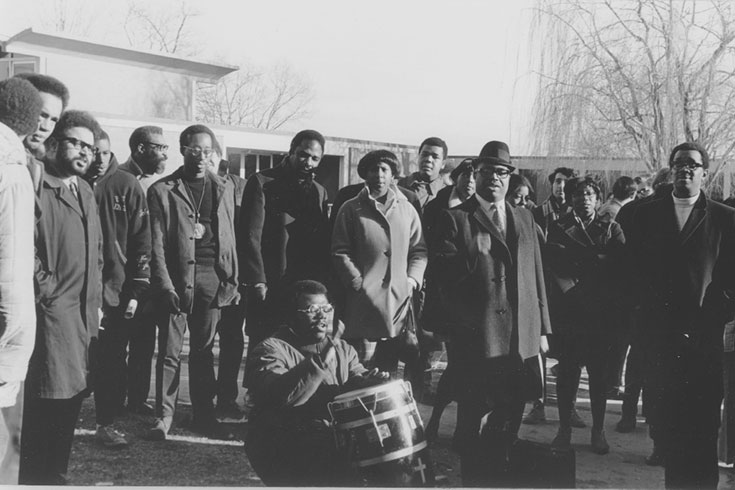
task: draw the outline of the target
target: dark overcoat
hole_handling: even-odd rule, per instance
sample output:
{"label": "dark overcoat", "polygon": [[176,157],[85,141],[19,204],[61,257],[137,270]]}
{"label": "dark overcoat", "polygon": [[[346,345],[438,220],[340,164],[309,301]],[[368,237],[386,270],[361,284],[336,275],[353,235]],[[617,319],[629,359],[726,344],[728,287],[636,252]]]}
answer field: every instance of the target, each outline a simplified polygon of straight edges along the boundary
{"label": "dark overcoat", "polygon": [[540,336],[551,333],[540,247],[536,226],[530,211],[506,205],[506,238],[504,238],[474,196],[458,206],[441,212],[436,228],[434,246],[430,248],[434,262],[434,274],[439,287],[446,325],[451,326],[448,333],[458,350],[474,358],[493,358],[510,354],[511,336],[514,327],[518,333],[518,351],[523,360],[539,354]]}
{"label": "dark overcoat", "polygon": [[330,266],[330,239],[327,194],[325,188],[316,182],[305,191],[292,175],[284,162],[278,166],[255,174],[246,183],[242,201],[238,231],[238,243],[242,282],[251,285],[265,282],[271,292],[291,281],[303,279],[327,280]]}
{"label": "dark overcoat", "polygon": [[37,224],[36,252],[37,326],[36,344],[31,360],[25,390],[35,397],[54,399],[69,399],[91,387],[90,372],[93,341],[97,337],[99,322],[98,313],[102,298],[102,239],[98,211],[93,191],[87,182],[78,177],[79,199],[75,197],[64,182],[56,176],[53,166],[49,165],[44,173],[39,197],[41,216]]}
{"label": "dark overcoat", "polygon": [[615,313],[621,308],[623,290],[621,268],[625,239],[620,225],[606,217],[596,216],[586,228],[582,227],[574,213],[568,213],[549,225],[548,234],[543,256],[546,266],[551,317],[556,334],[583,333],[607,324],[600,319]]}

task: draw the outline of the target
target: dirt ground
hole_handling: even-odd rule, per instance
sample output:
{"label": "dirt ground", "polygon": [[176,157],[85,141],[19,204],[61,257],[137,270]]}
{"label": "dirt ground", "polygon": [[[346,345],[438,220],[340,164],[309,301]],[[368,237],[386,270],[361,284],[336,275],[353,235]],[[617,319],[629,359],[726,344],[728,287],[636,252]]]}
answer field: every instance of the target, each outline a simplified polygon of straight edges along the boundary
{"label": "dirt ground", "polygon": [[[94,404],[91,398],[85,400],[75,438],[68,475],[72,485],[195,486],[263,486],[247,460],[242,441],[247,437],[247,423],[230,423],[231,427],[241,441],[217,441],[199,437],[186,429],[190,413],[187,370],[185,364],[182,370],[182,387],[175,422],[169,440],[162,442],[145,441],[142,437],[151,419],[135,415],[124,416],[114,425],[127,434],[131,445],[118,451],[103,448],[94,441]],[[652,450],[645,425],[640,418],[636,431],[626,434],[615,433],[614,427],[620,417],[620,401],[610,401],[605,426],[611,449],[609,455],[601,456],[592,453],[589,447],[590,429],[575,429],[572,440],[576,453],[577,467],[576,476],[578,488],[663,488],[663,468],[645,466],[644,459]],[[456,404],[452,403],[445,411],[439,431],[439,439],[432,445],[431,452],[436,475],[442,475],[441,487],[461,487],[458,458],[451,448],[451,439],[456,419]],[[550,375],[549,388],[552,403],[546,408],[547,422],[535,426],[523,425],[520,437],[540,442],[551,443],[558,426],[557,410],[553,403],[554,381]],[[582,418],[591,426],[585,380],[583,380],[577,405]],[[721,469],[719,490],[735,488],[735,473],[731,470]],[[418,403],[425,424],[433,409],[429,404]],[[445,365],[439,359],[432,375],[434,387]]]}

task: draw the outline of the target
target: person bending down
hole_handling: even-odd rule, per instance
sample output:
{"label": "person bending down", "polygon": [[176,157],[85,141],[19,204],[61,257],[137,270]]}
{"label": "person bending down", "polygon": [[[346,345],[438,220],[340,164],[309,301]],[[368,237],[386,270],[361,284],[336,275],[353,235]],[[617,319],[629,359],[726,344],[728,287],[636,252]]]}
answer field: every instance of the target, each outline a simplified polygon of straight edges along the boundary
{"label": "person bending down", "polygon": [[249,433],[245,448],[253,468],[267,486],[319,486],[346,485],[347,472],[339,465],[333,434],[329,428],[327,403],[340,393],[362,388],[385,381],[389,374],[375,369],[368,371],[359,361],[355,349],[332,333],[332,307],[327,298],[327,289],[320,282],[304,280],[293,283],[288,297],[288,323],[270,337],[258,344],[248,358],[246,371],[254,402]]}

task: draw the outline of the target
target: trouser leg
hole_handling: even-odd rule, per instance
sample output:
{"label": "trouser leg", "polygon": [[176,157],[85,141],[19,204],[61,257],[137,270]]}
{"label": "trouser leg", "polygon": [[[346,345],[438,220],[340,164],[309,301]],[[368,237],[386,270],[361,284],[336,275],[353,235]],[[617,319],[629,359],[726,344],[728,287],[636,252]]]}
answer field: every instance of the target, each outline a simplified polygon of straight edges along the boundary
{"label": "trouser leg", "polygon": [[[130,329],[129,344],[128,371],[128,406],[139,406],[147,401],[149,393],[151,381],[152,360],[154,354],[156,338],[156,324],[160,321],[161,315],[146,313],[137,315],[127,323]],[[165,326],[169,318],[165,317],[161,324]]]}
{"label": "trouser leg", "polygon": [[566,428],[570,427],[571,414],[573,409],[581,374],[581,367],[574,344],[574,339],[570,336],[560,336],[559,343],[561,346],[557,371],[557,401],[560,426]]}
{"label": "trouser leg", "polygon": [[116,414],[120,413],[123,407],[126,393],[127,371],[127,346],[129,332],[127,322],[123,319],[119,308],[105,308],[98,339],[99,354],[96,358],[96,370],[94,398],[97,424],[105,426],[112,423]]}
{"label": "trouser leg", "polygon": [[217,330],[219,337],[219,361],[217,377],[217,403],[222,404],[226,402],[235,402],[239,391],[237,380],[242,362],[244,350],[243,318],[243,308],[239,305],[233,305],[221,309],[221,318],[217,325]]}
{"label": "trouser leg", "polygon": [[21,436],[24,401],[24,383],[21,381],[19,390],[14,406],[0,408],[0,485],[17,485],[20,459]]}
{"label": "trouser leg", "polygon": [[588,340],[588,351],[586,356],[586,365],[589,378],[589,389],[591,404],[591,411],[593,422],[593,430],[603,430],[606,403],[606,379],[610,379],[606,376],[607,363],[606,365],[606,359],[610,352],[609,345],[604,339],[592,338]]}
{"label": "trouser leg", "polygon": [[156,417],[173,417],[178,396],[180,379],[181,357],[184,341],[184,337],[187,325],[187,313],[182,313],[168,315],[168,322],[164,325],[159,324],[158,346],[159,350],[156,366]]}
{"label": "trouser leg", "polygon": [[190,394],[192,403],[193,417],[196,422],[210,422],[215,419],[214,413],[213,400],[216,393],[216,382],[213,359],[213,348],[216,331],[216,325],[220,318],[220,310],[213,304],[219,284],[219,280],[213,267],[196,266],[196,275],[195,290],[192,313],[188,318],[188,325],[190,332],[189,378]]}

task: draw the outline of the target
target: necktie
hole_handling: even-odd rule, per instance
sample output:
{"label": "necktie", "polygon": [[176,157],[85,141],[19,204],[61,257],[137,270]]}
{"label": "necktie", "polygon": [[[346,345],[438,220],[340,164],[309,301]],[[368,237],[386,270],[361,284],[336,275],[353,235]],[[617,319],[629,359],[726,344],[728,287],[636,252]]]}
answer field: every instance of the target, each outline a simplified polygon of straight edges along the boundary
{"label": "necktie", "polygon": [[72,181],[69,185],[69,188],[76,199],[78,200],[79,195],[78,190],[78,186],[76,182]]}
{"label": "necktie", "polygon": [[505,236],[505,229],[503,217],[502,217],[497,205],[493,204],[491,207],[491,215],[493,224],[497,227],[503,236]]}

